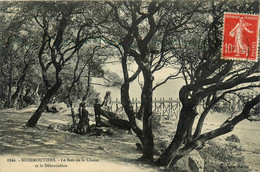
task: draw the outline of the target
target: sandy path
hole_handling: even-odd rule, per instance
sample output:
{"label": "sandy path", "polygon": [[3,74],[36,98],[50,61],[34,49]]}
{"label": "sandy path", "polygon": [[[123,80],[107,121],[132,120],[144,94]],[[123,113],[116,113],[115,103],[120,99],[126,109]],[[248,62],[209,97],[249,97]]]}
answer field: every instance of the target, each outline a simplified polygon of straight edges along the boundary
{"label": "sandy path", "polygon": [[[63,172],[103,172],[101,171],[110,172],[154,172],[159,171],[159,167],[154,167],[150,165],[146,165],[136,161],[137,158],[141,157],[141,153],[136,150],[135,144],[138,140],[134,135],[130,134],[124,130],[117,130],[113,136],[83,136],[72,133],[61,131],[57,131],[47,128],[51,124],[62,124],[66,121],[71,121],[71,117],[65,115],[49,114],[44,113],[41,118],[36,128],[31,128],[25,127],[25,123],[31,115],[30,110],[28,109],[21,113],[14,110],[0,111],[0,161],[0,172],[15,171],[19,168],[19,172],[40,172],[44,171]],[[22,162],[20,158],[40,158],[55,158],[56,162],[40,163],[34,162],[28,163]],[[65,168],[36,168],[35,165],[41,165],[50,164],[52,165],[63,164],[68,166]],[[86,161],[74,162],[61,162],[61,158],[66,159],[68,158],[76,160],[77,158],[84,159]],[[7,163],[7,158],[17,159],[15,163]]]}
{"label": "sandy path", "polygon": [[[31,108],[20,111],[12,110],[12,109],[0,112],[1,117],[0,120],[1,125],[0,128],[0,142],[1,154],[13,156],[21,155],[26,156],[45,155],[51,157],[60,155],[63,156],[86,157],[90,157],[99,159],[99,162],[92,162],[87,164],[87,169],[85,163],[85,171],[89,168],[91,172],[95,166],[99,172],[102,168],[108,171],[111,169],[118,169],[128,171],[159,171],[161,169],[138,163],[135,160],[141,156],[141,153],[136,150],[135,143],[139,141],[134,135],[130,135],[124,132],[117,132],[113,138],[107,137],[96,137],[80,136],[72,133],[64,132],[57,132],[48,129],[49,124],[64,124],[68,121],[71,121],[71,117],[64,115],[61,116],[56,114],[43,114],[41,118],[37,129],[25,128],[21,127],[29,118],[35,109]],[[237,125],[233,131],[216,139],[224,140],[228,136],[232,134],[237,134],[240,139],[243,152],[246,162],[253,171],[260,171],[260,122],[255,122],[243,121]],[[204,132],[217,128],[224,122],[227,117],[226,115],[215,113],[216,114],[211,114],[207,117],[203,131]],[[171,122],[168,129],[169,138],[176,127],[176,120],[173,125]],[[12,166],[5,166],[8,168],[19,167],[14,165]],[[104,150],[99,150],[99,147],[106,149]],[[84,165],[79,163],[77,167]],[[75,168],[75,166],[71,166],[68,168]],[[3,165],[3,160],[0,164]],[[2,172],[1,167],[0,172]]]}

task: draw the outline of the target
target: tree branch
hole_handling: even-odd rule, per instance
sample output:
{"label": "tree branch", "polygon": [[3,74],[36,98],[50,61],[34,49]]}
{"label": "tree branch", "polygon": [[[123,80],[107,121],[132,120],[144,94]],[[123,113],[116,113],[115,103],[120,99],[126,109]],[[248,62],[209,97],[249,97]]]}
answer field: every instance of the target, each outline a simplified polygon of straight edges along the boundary
{"label": "tree branch", "polygon": [[177,73],[173,75],[169,75],[165,80],[161,82],[156,84],[153,88],[153,91],[160,86],[164,84],[169,80],[174,79],[178,79],[182,77],[177,77],[181,72],[181,68]]}

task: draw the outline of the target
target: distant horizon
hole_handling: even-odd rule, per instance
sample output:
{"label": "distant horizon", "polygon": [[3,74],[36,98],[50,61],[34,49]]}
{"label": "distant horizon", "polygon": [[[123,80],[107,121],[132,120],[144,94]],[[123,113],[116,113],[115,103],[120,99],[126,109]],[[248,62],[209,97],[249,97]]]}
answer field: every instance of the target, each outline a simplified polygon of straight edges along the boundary
{"label": "distant horizon", "polygon": [[[153,99],[158,99],[163,98],[167,99],[171,98],[175,100],[180,98],[179,97],[179,91],[181,88],[185,83],[183,79],[177,79],[173,80],[170,80],[156,89],[153,94]],[[111,91],[111,96],[113,101],[117,100],[116,99],[120,100],[121,96],[120,95],[120,88],[114,87],[108,87],[96,85],[93,85],[94,89],[100,94],[99,98],[103,99],[105,95],[106,91]],[[171,74],[176,72],[176,70],[172,68],[164,68],[158,71],[157,71],[153,74],[154,76],[154,80],[153,85],[155,86],[157,82],[158,83],[162,82],[163,81]],[[130,98],[132,99],[136,99],[136,97],[139,101],[141,97],[141,89],[137,79],[131,83],[130,84]],[[120,78],[123,78],[123,73],[120,61],[117,62],[119,63],[110,63],[105,65],[104,68],[105,69],[118,74]],[[133,64],[129,65],[128,67],[129,75],[130,75],[137,69],[137,65],[133,63]],[[103,82],[99,79],[93,79],[94,83]],[[142,74],[140,74],[139,82],[143,83]]]}
{"label": "distant horizon", "polygon": [[[166,83],[156,89],[153,94],[153,100],[156,99],[167,99],[171,98],[175,100],[179,99],[179,91],[184,84],[184,83],[185,82],[180,79],[176,80],[170,80]],[[94,89],[100,94],[101,101],[104,98],[106,91],[110,91],[111,93],[111,95],[112,101],[116,101],[116,99],[120,100],[121,98],[120,92],[120,88],[114,87],[108,87],[96,85],[93,85]],[[137,81],[134,81],[130,86],[130,98],[140,100],[141,96],[141,89]]]}

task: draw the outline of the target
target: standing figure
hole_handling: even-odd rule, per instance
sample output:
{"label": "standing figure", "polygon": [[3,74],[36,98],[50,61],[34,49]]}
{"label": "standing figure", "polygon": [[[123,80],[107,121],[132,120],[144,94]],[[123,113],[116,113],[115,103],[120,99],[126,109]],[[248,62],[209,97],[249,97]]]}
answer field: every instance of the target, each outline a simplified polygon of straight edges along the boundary
{"label": "standing figure", "polygon": [[82,101],[79,105],[78,112],[78,116],[80,120],[82,116],[82,107],[83,103]]}
{"label": "standing figure", "polygon": [[104,106],[105,110],[110,111],[112,111],[112,103],[111,92],[109,91],[107,91],[105,96],[104,99]]}
{"label": "standing figure", "polygon": [[235,27],[229,34],[232,37],[236,36],[235,37],[235,52],[238,53],[234,56],[239,56],[241,54],[246,54],[247,57],[249,53],[249,47],[247,42],[247,38],[246,38],[244,30],[249,33],[253,33],[253,31],[251,31],[246,27],[252,25],[249,23],[245,22],[243,17],[241,17],[239,21]]}
{"label": "standing figure", "polygon": [[85,108],[85,104],[83,101],[81,104],[80,102],[81,111],[80,120],[77,127],[77,132],[80,134],[85,134],[89,132],[90,132],[89,120],[89,116],[88,118],[89,114],[88,112]]}
{"label": "standing figure", "polygon": [[101,116],[103,112],[101,108],[104,104],[105,101],[104,100],[102,104],[99,103],[99,99],[97,98],[96,97],[94,107],[95,115],[96,127],[100,127],[101,125]]}

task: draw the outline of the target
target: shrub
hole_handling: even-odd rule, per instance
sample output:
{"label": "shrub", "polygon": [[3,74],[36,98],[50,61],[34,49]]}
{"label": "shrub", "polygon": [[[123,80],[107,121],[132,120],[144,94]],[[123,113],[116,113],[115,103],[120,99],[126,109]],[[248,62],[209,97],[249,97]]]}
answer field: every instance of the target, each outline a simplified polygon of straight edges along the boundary
{"label": "shrub", "polygon": [[240,172],[246,172],[251,170],[249,168],[245,163],[244,157],[241,152],[241,148],[236,144],[238,143],[229,143],[231,142],[224,143],[213,141],[209,141],[205,146],[203,149],[199,150],[201,155],[205,162],[205,171],[219,171]]}

